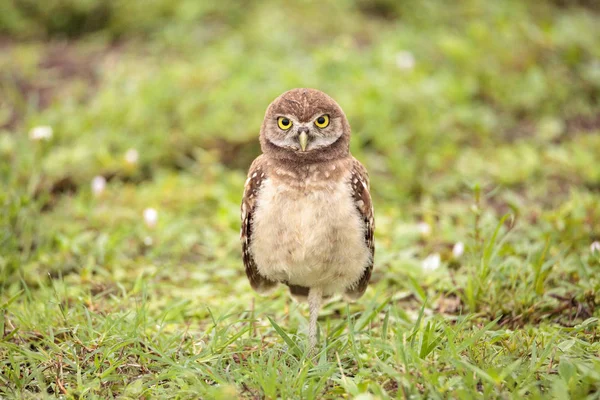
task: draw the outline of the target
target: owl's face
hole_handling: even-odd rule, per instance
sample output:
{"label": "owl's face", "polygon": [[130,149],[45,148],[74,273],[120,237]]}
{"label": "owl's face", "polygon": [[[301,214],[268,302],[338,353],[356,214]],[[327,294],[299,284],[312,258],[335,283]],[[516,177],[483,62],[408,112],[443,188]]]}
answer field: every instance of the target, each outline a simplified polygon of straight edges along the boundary
{"label": "owl's face", "polygon": [[334,158],[348,154],[348,147],[350,131],[349,125],[345,115],[337,103],[324,93],[314,89],[293,89],[283,94],[273,101],[267,110],[261,129],[261,143],[264,152],[278,158],[292,159],[298,161],[318,161],[327,157]]}
{"label": "owl's face", "polygon": [[340,117],[334,118],[329,114],[319,111],[313,115],[310,115],[307,120],[303,120],[298,116],[292,113],[283,113],[280,115],[273,115],[265,121],[266,127],[265,134],[267,139],[277,147],[293,152],[306,152],[315,151],[331,145],[342,135],[343,129]]}

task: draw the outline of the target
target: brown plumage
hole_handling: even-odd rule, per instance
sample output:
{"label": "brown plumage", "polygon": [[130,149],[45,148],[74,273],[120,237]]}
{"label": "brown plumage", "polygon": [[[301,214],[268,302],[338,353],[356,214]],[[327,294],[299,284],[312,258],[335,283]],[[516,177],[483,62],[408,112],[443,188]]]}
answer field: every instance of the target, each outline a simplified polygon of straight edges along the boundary
{"label": "brown plumage", "polygon": [[242,203],[242,224],[241,237],[245,270],[252,287],[259,292],[267,291],[279,283],[288,285],[293,296],[301,300],[308,299],[310,312],[309,336],[311,349],[316,345],[317,318],[322,298],[341,292],[350,300],[358,299],[366,290],[373,266],[374,248],[373,236],[374,222],[367,171],[349,152],[350,128],[345,115],[337,103],[324,93],[313,89],[293,89],[276,98],[267,109],[260,133],[260,142],[263,153],[250,166]]}

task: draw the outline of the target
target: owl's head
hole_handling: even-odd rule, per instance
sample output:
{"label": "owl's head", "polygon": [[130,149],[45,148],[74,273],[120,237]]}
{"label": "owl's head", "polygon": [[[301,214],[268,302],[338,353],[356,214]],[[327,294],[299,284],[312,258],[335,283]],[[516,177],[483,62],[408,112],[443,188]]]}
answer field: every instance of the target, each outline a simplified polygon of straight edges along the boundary
{"label": "owl's head", "polygon": [[330,97],[319,90],[299,88],[285,92],[274,100],[267,109],[260,133],[260,140],[263,153],[267,154],[277,159],[288,160],[298,163],[307,163],[333,160],[347,156],[349,152],[350,126],[344,113],[338,104]]}

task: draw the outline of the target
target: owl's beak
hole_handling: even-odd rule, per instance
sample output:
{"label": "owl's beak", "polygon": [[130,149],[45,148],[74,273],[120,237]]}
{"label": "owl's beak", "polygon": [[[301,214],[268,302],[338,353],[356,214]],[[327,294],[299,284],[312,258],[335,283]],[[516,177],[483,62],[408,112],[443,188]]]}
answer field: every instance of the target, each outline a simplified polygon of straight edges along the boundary
{"label": "owl's beak", "polygon": [[307,132],[303,130],[304,131],[301,131],[298,137],[298,140],[301,148],[303,152],[306,151],[306,148],[308,144],[308,136]]}

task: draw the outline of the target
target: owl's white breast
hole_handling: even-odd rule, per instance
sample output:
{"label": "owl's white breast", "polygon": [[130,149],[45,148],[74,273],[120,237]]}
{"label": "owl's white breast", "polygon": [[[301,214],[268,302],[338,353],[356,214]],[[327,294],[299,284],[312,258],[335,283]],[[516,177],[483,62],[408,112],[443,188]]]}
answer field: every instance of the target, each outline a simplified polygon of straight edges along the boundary
{"label": "owl's white breast", "polygon": [[252,238],[250,248],[260,274],[270,279],[295,285],[310,287],[321,286],[327,295],[344,289],[354,284],[360,279],[371,256],[365,242],[364,224],[355,206],[346,177],[338,181],[322,181],[317,184],[298,187],[270,179],[264,181],[257,198],[255,213],[253,217]]}

